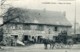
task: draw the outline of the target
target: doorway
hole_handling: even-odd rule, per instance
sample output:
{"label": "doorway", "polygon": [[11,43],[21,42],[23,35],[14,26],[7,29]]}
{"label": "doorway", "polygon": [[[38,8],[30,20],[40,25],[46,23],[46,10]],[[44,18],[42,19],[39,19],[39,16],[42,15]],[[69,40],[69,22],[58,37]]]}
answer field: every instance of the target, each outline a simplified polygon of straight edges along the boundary
{"label": "doorway", "polygon": [[38,36],[37,38],[37,42],[40,43],[42,43],[42,36]]}
{"label": "doorway", "polygon": [[26,41],[30,40],[29,39],[29,35],[24,35],[24,36],[23,40]]}

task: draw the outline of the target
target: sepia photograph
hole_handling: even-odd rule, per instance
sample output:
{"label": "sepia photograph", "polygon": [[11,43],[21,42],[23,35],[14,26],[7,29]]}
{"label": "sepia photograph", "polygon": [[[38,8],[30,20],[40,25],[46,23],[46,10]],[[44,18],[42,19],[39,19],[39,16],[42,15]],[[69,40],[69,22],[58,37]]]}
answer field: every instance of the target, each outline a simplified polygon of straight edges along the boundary
{"label": "sepia photograph", "polygon": [[79,22],[80,18],[80,0],[0,0],[0,52],[80,52],[80,20]]}

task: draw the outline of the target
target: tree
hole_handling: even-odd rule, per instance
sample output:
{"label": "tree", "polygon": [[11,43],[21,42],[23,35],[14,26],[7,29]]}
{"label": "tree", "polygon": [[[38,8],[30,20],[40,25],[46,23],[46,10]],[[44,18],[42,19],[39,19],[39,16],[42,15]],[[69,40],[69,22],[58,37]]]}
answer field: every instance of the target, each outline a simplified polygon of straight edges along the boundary
{"label": "tree", "polygon": [[[14,7],[11,7],[8,9],[7,12],[4,13],[3,20],[4,20],[3,23],[1,26],[3,25],[6,24],[12,21],[14,22],[16,22],[16,21],[18,22],[18,19],[19,19],[20,22],[24,22],[24,18],[23,17],[24,15],[23,14],[24,11],[21,9],[20,8],[14,8]],[[16,18],[17,20],[15,20]],[[18,18],[18,19],[17,19]]]}
{"label": "tree", "polygon": [[1,0],[1,6],[5,4],[4,3],[7,1],[5,0]]}

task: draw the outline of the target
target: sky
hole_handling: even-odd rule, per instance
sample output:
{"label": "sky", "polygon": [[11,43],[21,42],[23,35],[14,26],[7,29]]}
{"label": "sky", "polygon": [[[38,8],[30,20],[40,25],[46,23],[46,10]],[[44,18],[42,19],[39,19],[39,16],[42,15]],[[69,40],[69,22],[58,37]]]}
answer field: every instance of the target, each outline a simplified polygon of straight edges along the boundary
{"label": "sky", "polygon": [[[4,3],[8,5],[5,6],[9,7],[14,6],[14,7],[18,7],[28,9],[34,9],[45,10],[43,9],[53,11],[59,11],[64,12],[65,10],[66,14],[66,18],[72,23],[70,24],[74,24],[75,14],[75,1],[76,1],[76,19],[77,23],[79,23],[80,25],[80,20],[79,22],[80,18],[80,0],[7,0],[7,1]],[[1,19],[3,18],[0,18],[0,22],[1,24],[3,20]]]}

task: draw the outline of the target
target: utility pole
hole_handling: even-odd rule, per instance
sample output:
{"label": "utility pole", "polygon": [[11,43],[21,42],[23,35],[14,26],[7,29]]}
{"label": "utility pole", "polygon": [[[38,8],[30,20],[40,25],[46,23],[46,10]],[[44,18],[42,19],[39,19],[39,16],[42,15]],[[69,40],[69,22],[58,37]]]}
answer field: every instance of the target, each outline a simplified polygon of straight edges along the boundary
{"label": "utility pole", "polygon": [[76,35],[76,0],[75,1],[75,11],[74,22],[74,35]]}

